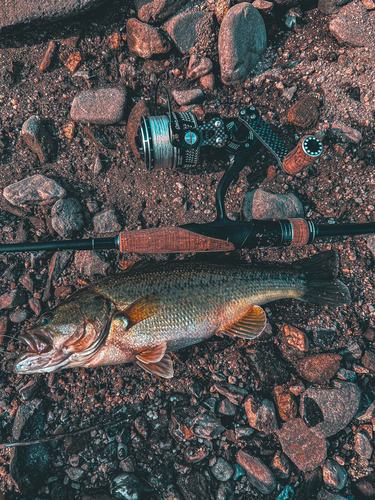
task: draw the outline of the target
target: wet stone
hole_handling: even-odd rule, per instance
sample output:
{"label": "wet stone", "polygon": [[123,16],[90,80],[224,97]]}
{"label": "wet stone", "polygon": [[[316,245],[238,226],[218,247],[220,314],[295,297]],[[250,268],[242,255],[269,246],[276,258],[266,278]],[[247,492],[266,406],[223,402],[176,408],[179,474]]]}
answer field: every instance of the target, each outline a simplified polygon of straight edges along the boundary
{"label": "wet stone", "polygon": [[329,27],[330,31],[340,44],[348,44],[355,47],[367,47],[371,48],[374,46],[375,34],[375,13],[367,10],[362,2],[352,2],[341,8],[337,15],[330,20]]}
{"label": "wet stone", "polygon": [[158,29],[134,19],[130,19],[127,23],[126,27],[127,35],[127,42],[130,52],[137,55],[142,58],[147,59],[157,55],[168,53],[171,48],[171,44],[164,34]]}
{"label": "wet stone", "polygon": [[103,233],[120,232],[121,228],[120,224],[119,224],[114,210],[109,210],[95,215],[93,219],[94,231],[99,233]]}
{"label": "wet stone", "polygon": [[355,144],[359,144],[362,140],[362,134],[357,130],[343,123],[338,121],[331,125],[331,129],[333,133],[337,138],[343,142],[346,142]]}
{"label": "wet stone", "polygon": [[251,4],[243,2],[232,7],[224,18],[220,27],[218,41],[219,61],[221,73],[221,79],[224,84],[235,84],[242,83],[258,62],[260,57],[266,49],[267,39],[265,25],[262,16]]}
{"label": "wet stone", "polygon": [[283,329],[283,341],[290,347],[299,351],[303,352],[307,352],[309,348],[309,342],[307,337],[305,333],[293,326],[289,325],[285,325]]}
{"label": "wet stone", "polygon": [[17,323],[15,324],[21,323],[26,320],[28,316],[28,312],[24,309],[16,309],[16,310],[11,312],[9,316],[9,320],[10,319],[12,323]]}
{"label": "wet stone", "polygon": [[177,478],[177,484],[181,491],[183,495],[184,500],[210,500],[209,486],[208,481],[205,476],[202,472],[193,472],[195,473],[183,475],[181,473]]}
{"label": "wet stone", "polygon": [[110,266],[101,255],[94,251],[77,251],[75,255],[75,265],[78,271],[86,276],[105,275]]}
{"label": "wet stone", "polygon": [[235,405],[240,405],[243,401],[244,397],[248,394],[247,390],[236,386],[231,384],[223,383],[215,383],[214,389],[222,395],[226,397],[229,401]]}
{"label": "wet stone", "polygon": [[300,470],[305,471],[313,470],[321,464],[325,459],[327,455],[327,443],[325,439],[319,437],[308,428],[301,418],[297,418],[291,421],[286,422],[278,433],[281,445],[284,452],[297,466]]}
{"label": "wet stone", "polygon": [[189,53],[195,46],[203,48],[207,48],[214,28],[213,19],[213,14],[208,11],[191,11],[187,10],[173,17],[164,24],[163,28],[169,35],[179,51],[183,54]]}
{"label": "wet stone", "polygon": [[229,480],[232,476],[234,472],[233,468],[232,467],[227,461],[220,457],[217,461],[215,465],[211,467],[211,471],[214,476],[218,481],[225,482]]}
{"label": "wet stone", "polygon": [[319,101],[315,98],[310,96],[306,96],[301,98],[293,105],[289,111],[287,116],[289,122],[296,126],[304,129],[306,128],[310,128],[318,121],[319,117]]}
{"label": "wet stone", "polygon": [[361,393],[360,389],[353,383],[335,380],[332,388],[327,389],[311,387],[304,392],[301,398],[300,409],[300,413],[312,432],[321,437],[328,437],[333,435],[345,428],[355,415],[358,409],[360,401]]}
{"label": "wet stone", "polygon": [[262,460],[245,452],[241,450],[236,454],[236,461],[246,472],[247,477],[250,483],[262,493],[268,494],[272,493],[276,487],[276,481],[270,469],[266,466]]}
{"label": "wet stone", "polygon": [[66,238],[70,237],[77,231],[78,231],[84,227],[84,221],[82,213],[82,207],[76,199],[72,198],[66,198],[56,202],[51,211],[52,225],[53,228],[61,237]]}
{"label": "wet stone", "polygon": [[21,206],[29,204],[55,201],[60,198],[64,198],[66,194],[65,190],[59,186],[56,182],[40,174],[37,174],[10,185],[5,188],[2,195],[11,203],[17,206]]}
{"label": "wet stone", "polygon": [[172,95],[175,100],[180,106],[185,105],[187,105],[203,101],[204,95],[201,89],[192,89],[194,90],[179,91],[175,91],[177,90],[172,91]]}
{"label": "wet stone", "polygon": [[22,305],[26,302],[27,298],[26,293],[17,288],[9,292],[4,294],[0,296],[0,310],[8,309],[12,309]]}
{"label": "wet stone", "polygon": [[277,357],[276,347],[272,344],[267,344],[262,349],[258,349],[248,354],[249,361],[255,378],[257,378],[264,387],[271,389],[276,385],[281,385],[287,382],[290,377],[290,371],[287,365],[281,358]]}
{"label": "wet stone", "polygon": [[294,419],[297,415],[297,405],[295,400],[293,396],[290,392],[287,387],[283,386],[275,386],[274,390],[274,394],[278,411],[281,419],[284,421],[288,421]]}
{"label": "wet stone", "polygon": [[71,109],[71,117],[74,121],[102,125],[108,125],[120,121],[123,117],[126,101],[126,89],[119,87],[114,88],[106,87],[108,88],[91,89],[80,93],[74,98]]}
{"label": "wet stone", "polygon": [[337,354],[324,353],[305,357],[298,361],[297,370],[302,377],[310,382],[322,384],[328,381],[337,373],[340,368],[340,362],[343,357]]}
{"label": "wet stone", "polygon": [[207,413],[198,416],[196,420],[196,424],[194,427],[194,432],[197,436],[208,439],[211,439],[215,438],[225,431],[225,428],[221,425],[221,421],[217,418],[209,413]]}
{"label": "wet stone", "polygon": [[276,478],[282,479],[286,479],[289,477],[291,470],[291,464],[287,456],[282,452],[279,449],[275,454],[270,465],[271,468]]}
{"label": "wet stone", "polygon": [[186,449],[184,454],[186,459],[189,463],[196,463],[201,461],[206,458],[209,454],[210,452],[210,448],[206,445],[202,445],[200,446],[190,446]]}
{"label": "wet stone", "polygon": [[328,459],[324,464],[322,469],[324,482],[326,485],[335,489],[340,490],[344,488],[346,484],[347,480],[347,474],[344,467],[340,466],[336,461],[332,459]]}
{"label": "wet stone", "polygon": [[255,400],[250,394],[245,400],[244,405],[249,424],[252,427],[266,434],[269,434],[277,431],[278,428],[277,423],[277,419],[274,406],[272,402],[265,399],[259,405]]}
{"label": "wet stone", "polygon": [[227,399],[226,398],[220,402],[217,406],[217,412],[223,415],[230,416],[235,416],[237,413],[237,407]]}
{"label": "wet stone", "polygon": [[362,358],[362,362],[364,366],[370,370],[371,372],[375,373],[375,351],[373,350],[367,350],[364,354]]}
{"label": "wet stone", "polygon": [[33,152],[36,153],[41,163],[43,163],[54,160],[57,148],[56,142],[49,132],[45,120],[40,119],[38,116],[34,115],[29,118],[22,126],[21,134],[23,139]]}
{"label": "wet stone", "polygon": [[361,432],[357,432],[355,435],[355,440],[354,438],[355,444],[354,449],[357,454],[361,457],[370,460],[372,456],[373,452],[373,448],[368,438],[365,433]]}
{"label": "wet stone", "polygon": [[285,195],[268,193],[262,189],[256,189],[245,194],[242,209],[245,220],[249,221],[253,219],[268,220],[296,218],[304,217],[303,207],[302,204],[294,194],[290,193]]}
{"label": "wet stone", "polygon": [[[133,474],[129,473],[124,473],[114,478],[111,484],[110,490],[111,494],[117,499],[130,500],[140,500],[144,498],[150,498],[153,491],[144,481]],[[145,495],[149,495],[148,497]]]}
{"label": "wet stone", "polygon": [[186,77],[191,80],[194,80],[201,77],[206,75],[212,71],[213,65],[212,61],[206,57],[200,57],[193,53],[190,58],[187,72]]}

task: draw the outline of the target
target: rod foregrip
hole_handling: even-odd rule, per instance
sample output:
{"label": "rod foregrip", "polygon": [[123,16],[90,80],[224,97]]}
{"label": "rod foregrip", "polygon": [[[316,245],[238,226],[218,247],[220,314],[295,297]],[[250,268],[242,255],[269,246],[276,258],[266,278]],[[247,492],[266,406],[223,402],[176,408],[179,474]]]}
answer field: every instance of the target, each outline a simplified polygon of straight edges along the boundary
{"label": "rod foregrip", "polygon": [[153,228],[136,231],[122,232],[119,236],[119,250],[123,253],[143,253],[147,254],[168,253],[212,252],[231,251],[236,247],[227,239],[220,239],[204,235],[179,227],[170,227],[168,228]]}

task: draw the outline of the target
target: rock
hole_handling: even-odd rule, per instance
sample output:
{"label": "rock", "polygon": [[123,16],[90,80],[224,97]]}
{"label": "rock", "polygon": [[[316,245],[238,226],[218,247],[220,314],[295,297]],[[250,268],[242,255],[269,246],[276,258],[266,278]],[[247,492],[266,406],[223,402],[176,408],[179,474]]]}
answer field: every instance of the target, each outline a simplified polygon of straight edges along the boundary
{"label": "rock", "polygon": [[251,436],[255,431],[254,429],[250,427],[240,426],[239,427],[235,427],[234,432],[234,439],[237,440],[245,439]]}
{"label": "rock", "polygon": [[356,415],[356,419],[362,422],[367,422],[375,418],[375,401],[373,401],[363,414],[359,413],[359,415]]}
{"label": "rock", "polygon": [[215,77],[213,73],[211,73],[209,74],[204,76],[200,78],[199,83],[201,87],[205,90],[210,91],[212,92],[215,88]]}
{"label": "rock", "polygon": [[93,172],[96,177],[103,169],[103,164],[101,160],[100,155],[98,154],[95,159],[92,169]]}
{"label": "rock", "polygon": [[81,479],[84,474],[84,470],[78,467],[69,467],[71,468],[67,468],[65,472],[71,481],[79,481]]}
{"label": "rock", "polygon": [[215,500],[234,500],[234,487],[232,483],[232,482],[224,482],[220,483],[218,488],[216,492],[216,495]]}
{"label": "rock", "polygon": [[19,281],[28,291],[33,292],[34,284],[31,276],[30,273],[24,273],[19,279]]}
{"label": "rock", "polygon": [[[320,437],[328,437],[333,435],[345,428],[355,415],[359,406],[361,391],[355,384],[338,380],[333,382],[333,388],[326,389],[310,387],[301,395],[300,414],[310,428],[313,433]],[[320,410],[318,418],[315,417]]]}
{"label": "rock", "polygon": [[209,484],[208,481],[203,473],[198,471],[191,474],[182,475],[180,474],[177,478],[177,484],[181,491],[185,500],[210,500]]}
{"label": "rock", "polygon": [[109,210],[95,215],[93,219],[94,231],[100,233],[106,233],[119,232],[121,229],[121,225],[119,224],[114,210]]}
{"label": "rock", "polygon": [[297,86],[293,86],[284,90],[281,97],[286,101],[289,102],[293,99],[294,95],[297,90]]}
{"label": "rock", "polygon": [[[11,455],[10,474],[24,496],[30,498],[34,498],[42,483],[44,485],[52,467],[52,460],[49,445],[40,443],[28,446],[11,449]],[[14,420],[12,432],[14,441],[29,440],[37,439],[43,431],[44,419],[44,413],[41,399],[35,399],[24,403],[19,406]]]}
{"label": "rock", "polygon": [[294,419],[297,415],[297,405],[295,400],[293,396],[290,392],[287,387],[283,386],[274,386],[274,394],[278,410],[280,417],[283,421],[288,421]]}
{"label": "rock", "polygon": [[29,299],[29,305],[30,309],[34,312],[36,316],[39,316],[41,314],[42,310],[41,304],[40,300],[33,297]]}
{"label": "rock", "polygon": [[374,257],[375,255],[375,235],[368,235],[366,238],[366,240],[367,246],[373,255]]}
{"label": "rock", "polygon": [[51,161],[55,158],[57,147],[56,141],[50,134],[46,124],[46,120],[42,120],[38,116],[34,115],[25,121],[22,127],[21,134],[23,139],[33,152],[36,153],[41,163],[45,163]]}
{"label": "rock", "polygon": [[363,365],[367,368],[372,372],[375,373],[375,351],[373,350],[367,350],[364,355],[363,354],[362,361]]}
{"label": "rock", "polygon": [[142,21],[146,23],[153,22],[158,22],[163,21],[169,17],[175,14],[180,8],[186,4],[188,0],[175,0],[172,2],[169,0],[136,0],[135,4],[137,11],[138,18]]}
{"label": "rock", "polygon": [[135,19],[130,19],[127,23],[126,27],[127,35],[127,43],[130,52],[137,55],[142,58],[147,59],[157,55],[165,54],[169,52],[171,48],[171,44],[164,34],[156,28],[150,26]]}
{"label": "rock", "polygon": [[302,204],[294,194],[290,193],[285,195],[268,193],[262,189],[257,189],[246,193],[243,200],[242,210],[245,220],[249,221],[253,219],[268,220],[272,220],[304,217],[303,208]]}
{"label": "rock", "polygon": [[329,492],[325,490],[321,489],[318,493],[317,496],[317,500],[347,500],[346,497],[341,496],[341,495]]}
{"label": "rock", "polygon": [[225,482],[229,480],[233,475],[234,471],[232,467],[227,461],[220,457],[219,457],[216,463],[212,468],[211,466],[211,471],[214,476],[218,481]]}
{"label": "rock", "polygon": [[304,129],[306,128],[310,128],[318,121],[319,117],[319,102],[316,98],[309,96],[305,96],[300,99],[292,106],[287,115],[288,121],[296,126]]}
{"label": "rock", "polygon": [[212,71],[213,67],[213,63],[209,58],[205,57],[200,57],[196,54],[192,54],[189,60],[188,71],[187,69],[186,77],[191,80],[194,80],[208,74]]}
{"label": "rock", "polygon": [[346,380],[352,382],[356,381],[357,375],[354,371],[341,368],[337,373],[337,378],[341,380]]}
{"label": "rock", "polygon": [[256,8],[262,13],[267,14],[271,12],[273,8],[274,4],[273,3],[266,0],[254,0],[256,1],[252,2],[252,5]]}
{"label": "rock", "polygon": [[190,463],[196,463],[201,461],[206,458],[209,454],[210,452],[210,448],[206,445],[204,444],[200,446],[190,446],[186,448],[184,453],[186,460]]}
{"label": "rock", "polygon": [[136,158],[141,158],[140,154],[136,145],[135,138],[137,135],[141,120],[142,115],[146,117],[150,116],[150,111],[144,99],[142,99],[135,105],[130,114],[128,119],[127,126],[127,137],[133,153]]}
{"label": "rock", "polygon": [[196,420],[196,415],[193,408],[188,409],[184,408],[178,408],[173,411],[169,423],[169,431],[172,437],[178,442],[183,442],[192,439],[195,435],[193,428],[195,424]]}
{"label": "rock", "polygon": [[224,396],[232,403],[235,405],[240,405],[243,401],[244,397],[248,394],[247,390],[236,386],[232,384],[228,384],[224,382],[222,383],[215,383],[214,388],[215,390]]}
{"label": "rock", "polygon": [[275,454],[273,458],[270,466],[276,478],[285,479],[289,477],[291,470],[291,465],[289,460],[287,456],[282,452],[279,449]]}
{"label": "rock", "polygon": [[139,478],[133,474],[129,473],[124,473],[116,477],[115,477],[111,484],[110,488],[110,492],[116,499],[133,500],[139,500],[150,497],[153,491],[147,484],[144,480]]}
{"label": "rock", "polygon": [[371,10],[375,9],[375,2],[372,0],[362,0],[363,5],[365,6],[367,10]]}
{"label": "rock", "polygon": [[44,302],[50,299],[51,293],[52,282],[57,280],[66,266],[73,252],[69,250],[56,252],[55,253],[50,261],[47,282],[45,286],[42,300]]}
{"label": "rock", "polygon": [[357,481],[352,484],[351,490],[354,494],[356,500],[373,500],[375,497],[375,474],[373,471],[369,476],[363,477]]}
{"label": "rock", "polygon": [[283,451],[297,466],[301,471],[309,471],[314,469],[320,465],[326,458],[327,454],[327,444],[326,440],[318,436],[308,428],[302,419],[297,418],[283,424],[282,428],[278,431],[278,435]]}
{"label": "rock", "polygon": [[75,232],[80,230],[84,225],[84,220],[81,212],[82,208],[77,200],[73,198],[66,198],[56,202],[51,211],[52,225],[53,229],[62,237],[65,238],[71,237]]}
{"label": "rock", "polygon": [[347,44],[353,46],[373,48],[374,46],[375,34],[375,13],[367,10],[361,1],[355,1],[341,8],[337,15],[329,22],[329,29],[332,34],[340,44]]}
{"label": "rock", "polygon": [[330,330],[319,328],[318,328],[314,330],[313,334],[313,338],[315,345],[322,349],[327,349],[327,348],[332,346],[333,343],[336,338],[336,331],[334,330]]}
{"label": "rock", "polygon": [[8,331],[10,323],[8,317],[6,316],[0,316],[0,345],[2,345],[4,340],[4,335],[6,335]]}
{"label": "rock", "polygon": [[283,341],[290,347],[299,351],[303,352],[307,352],[309,348],[309,342],[307,337],[305,333],[293,326],[289,325],[285,325],[283,329]]}
{"label": "rock", "polygon": [[241,450],[236,453],[236,461],[246,472],[247,477],[250,483],[260,491],[261,493],[268,494],[272,493],[276,487],[276,481],[270,469],[264,464],[262,460],[245,452]]}
{"label": "rock", "polygon": [[288,484],[276,498],[275,500],[292,500],[292,499],[294,496],[294,492],[293,488],[289,485]]}
{"label": "rock", "polygon": [[107,271],[110,266],[101,255],[94,251],[77,251],[75,255],[75,265],[78,271],[82,274],[89,276],[101,275],[105,275]]}
{"label": "rock", "polygon": [[337,137],[342,141],[351,143],[358,144],[362,141],[362,134],[357,130],[341,122],[336,122],[332,124],[331,129],[333,133]]}
{"label": "rock", "polygon": [[145,418],[141,416],[140,416],[135,419],[134,424],[136,429],[142,437],[146,438],[148,435],[148,431],[147,422]]}
{"label": "rock", "polygon": [[221,75],[221,79],[224,84],[235,84],[242,83],[247,77],[251,69],[253,69],[258,62],[260,57],[266,49],[267,41],[265,25],[262,17],[255,7],[248,3],[244,2],[234,6],[229,10],[220,27],[218,42],[219,60]]}
{"label": "rock", "polygon": [[40,387],[42,382],[42,380],[41,376],[35,375],[34,375],[32,379],[26,384],[22,386],[19,390],[20,397],[25,401],[31,401]]}
{"label": "rock", "polygon": [[26,0],[19,0],[15,3],[13,3],[12,8],[8,8],[7,0],[2,0],[0,4],[0,33],[4,28],[15,27],[24,24],[28,26],[36,22],[40,22],[59,20],[85,11],[91,9],[99,4],[101,0],[60,0],[57,2],[45,2],[45,0],[34,0],[30,2]]}
{"label": "rock", "polygon": [[213,14],[210,12],[205,10],[201,11],[191,11],[187,10],[171,18],[163,27],[167,32],[175,44],[178,50],[183,54],[189,53],[194,48],[206,49],[209,44],[214,29],[213,18]]}
{"label": "rock", "polygon": [[185,105],[187,105],[203,101],[204,95],[201,89],[192,89],[194,90],[179,91],[175,91],[177,90],[172,91],[172,95],[175,100],[180,106]]}
{"label": "rock", "polygon": [[261,349],[257,349],[248,356],[251,367],[255,378],[266,388],[271,389],[276,385],[281,385],[287,382],[290,377],[290,371],[283,359],[277,356],[276,349],[273,343],[264,345]]}
{"label": "rock", "polygon": [[197,416],[196,420],[196,424],[194,427],[194,433],[198,436],[207,439],[211,439],[215,438],[225,431],[225,428],[221,424],[221,420],[212,415],[208,412]]}
{"label": "rock", "polygon": [[334,459],[328,459],[324,464],[322,470],[324,483],[328,486],[338,490],[340,490],[344,488],[346,484],[347,480],[347,474],[344,468],[338,464]]}
{"label": "rock", "polygon": [[71,109],[71,117],[73,121],[102,125],[107,125],[115,123],[119,121],[123,118],[126,101],[126,92],[125,88],[114,88],[109,87],[105,88],[93,89],[81,92],[74,98]]}
{"label": "rock", "polygon": [[5,188],[3,192],[4,198],[14,205],[19,206],[36,203],[51,202],[66,196],[65,190],[59,186],[56,182],[40,174],[37,174],[10,185]]}
{"label": "rock", "polygon": [[319,0],[318,3],[318,8],[322,13],[327,14],[332,14],[338,11],[340,7],[341,6],[348,2],[350,0]]}
{"label": "rock", "polygon": [[13,290],[0,296],[0,310],[8,309],[12,309],[22,305],[27,301],[27,297],[25,293],[17,288]]}
{"label": "rock", "polygon": [[248,420],[250,426],[266,434],[269,434],[277,431],[278,428],[277,423],[277,419],[274,406],[272,402],[268,400],[264,399],[261,404],[257,404],[254,398],[250,395],[246,397],[244,404],[245,409]]}
{"label": "rock", "polygon": [[355,444],[354,449],[357,454],[361,457],[365,459],[370,460],[373,453],[373,448],[368,438],[365,433],[361,432],[357,432],[355,435]]}
{"label": "rock", "polygon": [[24,309],[16,309],[16,310],[10,313],[9,318],[12,323],[17,323],[15,324],[21,323],[26,320],[28,316],[28,312]]}
{"label": "rock", "polygon": [[217,406],[217,412],[223,415],[230,416],[234,416],[237,414],[237,410],[236,406],[232,403],[226,398],[220,402]]}
{"label": "rock", "polygon": [[298,361],[297,372],[306,380],[310,382],[322,384],[328,381],[337,373],[340,368],[340,362],[342,358],[340,355],[331,353],[324,353],[304,357]]}

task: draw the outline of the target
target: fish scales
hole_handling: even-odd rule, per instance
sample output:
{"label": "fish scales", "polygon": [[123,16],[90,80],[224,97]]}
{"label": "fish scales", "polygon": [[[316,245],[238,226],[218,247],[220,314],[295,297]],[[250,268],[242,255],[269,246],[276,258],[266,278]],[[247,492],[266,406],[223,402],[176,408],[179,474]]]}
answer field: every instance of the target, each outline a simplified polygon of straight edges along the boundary
{"label": "fish scales", "polygon": [[149,372],[167,378],[173,376],[173,365],[168,352],[202,341],[219,332],[229,335],[252,339],[262,332],[266,324],[266,316],[260,305],[283,298],[294,298],[322,305],[340,305],[350,300],[348,291],[344,284],[335,279],[335,274],[330,268],[335,266],[336,261],[332,252],[326,252],[291,266],[268,268],[258,268],[246,263],[217,264],[206,262],[179,261],[134,267],[124,273],[106,278],[78,292],[55,308],[41,316],[36,325],[24,338],[31,351],[21,356],[16,363],[16,371],[20,373],[33,373],[53,371],[68,367],[83,366],[90,367],[128,362],[134,362]]}

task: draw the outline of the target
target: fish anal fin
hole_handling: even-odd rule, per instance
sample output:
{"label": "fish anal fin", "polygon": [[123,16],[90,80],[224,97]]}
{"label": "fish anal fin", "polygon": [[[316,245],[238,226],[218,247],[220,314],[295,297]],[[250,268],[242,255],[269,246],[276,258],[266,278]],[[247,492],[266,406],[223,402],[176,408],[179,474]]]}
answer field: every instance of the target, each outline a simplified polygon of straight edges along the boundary
{"label": "fish anal fin", "polygon": [[167,353],[159,362],[155,363],[150,363],[146,364],[139,360],[136,361],[136,364],[143,368],[147,372],[153,375],[163,378],[173,378],[173,364],[172,360]]}
{"label": "fish anal fin", "polygon": [[124,310],[116,314],[116,318],[123,317],[128,320],[128,324],[127,329],[144,320],[156,314],[160,307],[161,303],[156,293],[150,293],[140,298],[134,302]]}
{"label": "fish anal fin", "polygon": [[247,313],[238,320],[232,324],[226,327],[220,332],[228,335],[237,336],[246,338],[250,339],[254,338],[260,334],[264,329],[266,325],[266,315],[263,309],[259,306],[252,306],[247,312]]}
{"label": "fish anal fin", "polygon": [[164,356],[166,352],[167,346],[166,342],[163,342],[163,343],[145,350],[141,352],[136,355],[136,359],[141,362],[147,364],[160,362]]}

